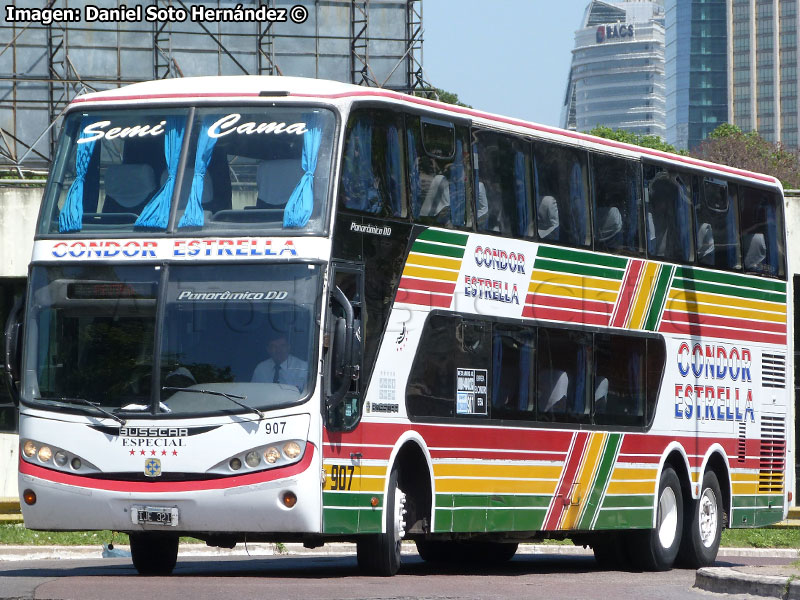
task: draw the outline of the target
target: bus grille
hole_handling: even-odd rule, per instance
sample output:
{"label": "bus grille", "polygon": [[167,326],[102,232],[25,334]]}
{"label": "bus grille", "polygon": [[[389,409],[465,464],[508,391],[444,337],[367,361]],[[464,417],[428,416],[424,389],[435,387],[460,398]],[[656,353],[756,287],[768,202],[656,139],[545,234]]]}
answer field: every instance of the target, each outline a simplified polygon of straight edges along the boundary
{"label": "bus grille", "polygon": [[786,377],[785,373],[786,369],[786,357],[782,355],[764,353],[762,356],[762,377],[763,387],[768,388],[774,388],[785,389],[786,382],[785,381]]}
{"label": "bus grille", "polygon": [[782,493],[784,476],[786,442],[785,437],[785,422],[783,417],[763,415],[762,420],[760,450],[760,465],[758,491],[762,493]]}
{"label": "bus grille", "polygon": [[739,428],[739,432],[737,450],[737,456],[738,462],[745,462],[746,456],[746,429],[747,425],[746,422],[740,422],[738,428]]}

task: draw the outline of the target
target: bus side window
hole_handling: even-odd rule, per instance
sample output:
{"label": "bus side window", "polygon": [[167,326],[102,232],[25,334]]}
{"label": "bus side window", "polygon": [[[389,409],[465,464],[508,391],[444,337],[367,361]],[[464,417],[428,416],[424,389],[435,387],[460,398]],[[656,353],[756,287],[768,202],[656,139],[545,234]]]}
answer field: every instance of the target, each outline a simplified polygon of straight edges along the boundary
{"label": "bus side window", "polygon": [[763,190],[740,186],[741,198],[740,207],[742,238],[742,251],[745,270],[750,273],[781,277],[785,277],[785,251],[783,235],[783,221],[782,206],[776,194]]}
{"label": "bus side window", "polygon": [[340,203],[347,209],[390,217],[406,217],[406,204],[402,115],[384,111],[365,109],[356,111],[350,116],[344,149],[340,185]]}
{"label": "bus side window", "polygon": [[537,383],[537,413],[540,421],[589,423],[590,419],[591,399],[592,391],[591,387],[592,339],[591,334],[552,329],[540,328],[538,334]]}
{"label": "bus side window", "polygon": [[448,122],[416,116],[408,115],[406,119],[408,156],[408,180],[413,218],[417,223],[462,228],[472,227],[472,193],[469,134],[468,128]]}
{"label": "bus side window", "polygon": [[491,417],[497,419],[524,420],[535,420],[536,408],[534,392],[535,388],[535,365],[536,333],[534,329],[498,324],[493,329],[492,366]]}
{"label": "bus side window", "polygon": [[476,209],[478,230],[488,232],[497,232],[504,235],[520,237],[533,237],[534,223],[532,201],[532,184],[530,174],[531,155],[529,145],[526,141],[509,136],[486,131],[473,131],[473,162],[475,178],[477,205]]}
{"label": "bus side window", "polygon": [[594,230],[595,250],[641,255],[644,251],[642,229],[641,172],[639,162],[596,154],[592,158],[592,170],[594,185]]}
{"label": "bus side window", "polygon": [[702,195],[695,200],[695,218],[698,264],[728,269],[741,269],[739,235],[739,216],[736,185],[728,185],[725,181],[703,178]]}
{"label": "bus side window", "polygon": [[549,143],[536,143],[534,147],[537,226],[539,238],[544,241],[550,241],[580,247],[589,247],[591,243],[589,208],[587,156],[585,151]]}
{"label": "bus side window", "polygon": [[693,262],[694,258],[692,216],[692,177],[687,174],[668,170],[651,165],[645,165],[645,219],[648,256],[652,258],[685,263]]}
{"label": "bus side window", "polygon": [[648,427],[652,424],[654,419],[658,396],[665,367],[666,355],[665,345],[663,339],[647,339],[646,350],[646,399],[645,422]]}
{"label": "bus side window", "polygon": [[646,339],[619,335],[597,334],[595,338],[594,355],[595,359],[594,370],[593,407],[594,423],[602,425],[635,425],[642,426],[644,422],[646,393]]}

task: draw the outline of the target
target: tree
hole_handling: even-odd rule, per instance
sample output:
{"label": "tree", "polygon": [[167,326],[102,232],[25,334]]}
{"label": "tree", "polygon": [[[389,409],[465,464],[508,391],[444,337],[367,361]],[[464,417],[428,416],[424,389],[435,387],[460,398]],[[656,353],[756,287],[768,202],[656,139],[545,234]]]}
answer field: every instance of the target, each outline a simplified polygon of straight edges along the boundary
{"label": "tree", "polygon": [[457,94],[435,87],[429,87],[414,91],[414,95],[421,97],[430,99],[467,108],[471,108],[473,107],[460,101]]}
{"label": "tree", "polygon": [[683,151],[679,151],[673,146],[667,143],[661,138],[655,135],[642,135],[621,129],[613,129],[607,126],[597,126],[587,133],[588,134],[629,144],[655,149],[661,151],[679,154],[687,154]]}
{"label": "tree", "polygon": [[779,179],[786,188],[800,188],[800,163],[796,152],[790,151],[780,144],[767,141],[755,131],[745,133],[735,125],[724,123],[717,127],[692,153],[694,157],[739,168],[771,175]]}

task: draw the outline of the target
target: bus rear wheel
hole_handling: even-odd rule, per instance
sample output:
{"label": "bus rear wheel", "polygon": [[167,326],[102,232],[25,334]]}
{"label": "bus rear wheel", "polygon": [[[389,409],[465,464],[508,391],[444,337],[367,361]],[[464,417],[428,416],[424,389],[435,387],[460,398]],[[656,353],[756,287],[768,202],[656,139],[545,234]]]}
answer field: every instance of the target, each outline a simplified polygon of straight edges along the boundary
{"label": "bus rear wheel", "polygon": [[140,575],[168,575],[172,573],[177,562],[178,548],[178,535],[156,532],[148,533],[133,533],[129,535],[132,560],[135,568]]}
{"label": "bus rear wheel", "polygon": [[357,541],[357,559],[359,568],[366,574],[381,576],[393,576],[399,569],[401,562],[401,544],[406,532],[406,496],[398,485],[398,473],[396,468],[390,473],[385,509],[385,533],[367,535]]}
{"label": "bus rear wheel", "polygon": [[674,563],[680,547],[683,528],[683,497],[678,476],[671,467],[667,466],[663,469],[659,484],[656,524],[655,529],[632,532],[631,541],[633,545],[632,557],[636,562],[638,566],[645,570],[658,571],[668,570]]}
{"label": "bus rear wheel", "polygon": [[713,564],[716,558],[720,542],[723,523],[722,498],[721,490],[717,476],[713,471],[707,471],[703,477],[700,496],[698,500],[690,504],[690,512],[685,520],[683,538],[679,554],[679,559],[682,564],[688,567],[697,568]]}

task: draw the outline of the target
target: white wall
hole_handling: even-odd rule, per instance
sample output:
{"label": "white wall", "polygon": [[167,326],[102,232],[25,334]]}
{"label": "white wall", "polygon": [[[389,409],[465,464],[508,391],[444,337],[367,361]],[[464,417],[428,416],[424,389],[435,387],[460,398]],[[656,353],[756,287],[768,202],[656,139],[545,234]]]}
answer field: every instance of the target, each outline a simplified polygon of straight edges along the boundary
{"label": "white wall", "polygon": [[26,276],[28,267],[32,253],[34,232],[44,186],[31,187],[29,188],[0,186],[0,276],[6,277],[13,276]]}
{"label": "white wall", "polygon": [[0,502],[17,501],[18,497],[17,471],[18,457],[18,436],[10,434],[0,434]]}

